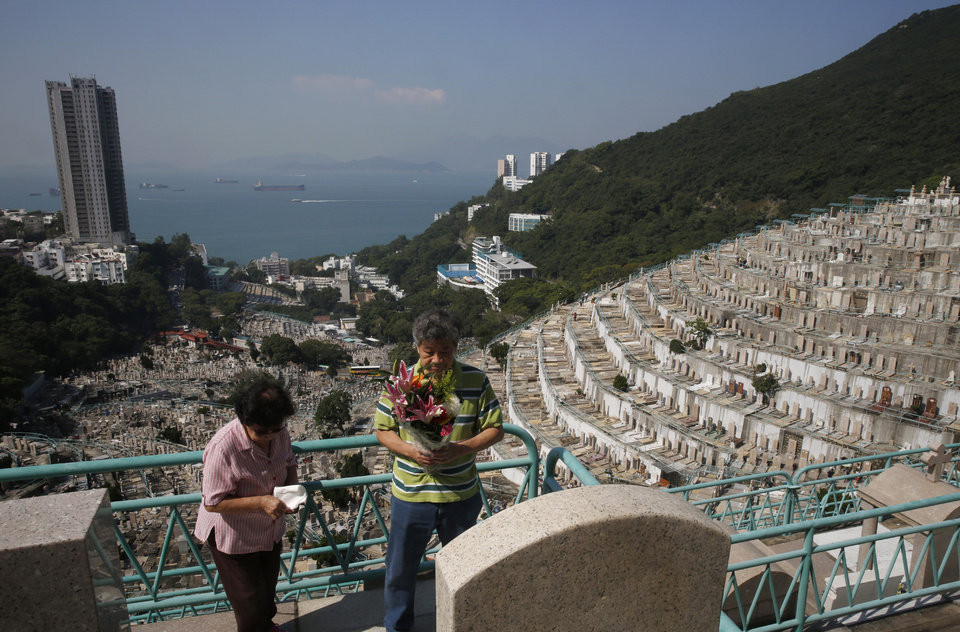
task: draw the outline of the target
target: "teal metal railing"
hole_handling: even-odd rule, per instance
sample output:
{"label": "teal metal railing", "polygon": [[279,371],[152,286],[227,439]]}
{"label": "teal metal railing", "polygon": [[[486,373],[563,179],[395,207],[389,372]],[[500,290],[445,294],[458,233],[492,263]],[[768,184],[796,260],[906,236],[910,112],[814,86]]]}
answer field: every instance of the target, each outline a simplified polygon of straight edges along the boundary
{"label": "teal metal railing", "polygon": [[[288,536],[291,546],[282,556],[278,596],[282,601],[353,589],[366,580],[383,576],[383,558],[378,554],[390,531],[381,507],[388,503],[391,473],[302,482],[309,492],[306,506],[290,518]],[[228,609],[214,564],[204,558],[192,535],[195,511],[200,501],[200,493],[112,501],[115,538],[125,566],[121,575],[130,622],[149,622]],[[193,466],[202,462],[202,451],[12,468],[0,470],[0,482],[31,481],[127,471],[142,472],[157,468]],[[534,439],[519,426],[504,424],[504,431],[521,439],[527,455],[514,459],[477,463],[481,473],[519,468],[525,472],[516,497],[503,501],[516,503],[538,495],[539,454]],[[373,434],[342,438],[294,443],[294,450],[299,456],[342,450],[354,450],[378,445]],[[154,522],[161,525],[162,542],[150,564],[140,561],[147,555],[138,537],[143,531],[134,527],[120,528],[134,512],[148,512]],[[325,504],[317,498],[334,490],[353,490],[355,511],[341,521],[343,529],[338,530],[324,517]],[[495,513],[488,490],[480,486],[485,516]],[[429,550],[420,564],[423,571],[434,567],[429,559],[437,549]]]}
{"label": "teal metal railing", "polygon": [[[859,511],[861,507],[858,491],[879,474],[898,463],[917,469],[924,469],[919,457],[929,450],[921,448],[810,465],[799,469],[792,475],[782,471],[774,471],[667,489],[668,493],[681,494],[684,499],[701,508],[710,517],[739,530],[755,530],[817,519]],[[956,457],[944,468],[942,480],[960,488],[960,457]],[[956,452],[960,442],[945,446]]]}
{"label": "teal metal railing", "polygon": [[[861,510],[857,491],[873,477],[898,462],[920,468],[922,448],[810,466],[791,475],[778,471],[667,490],[702,508],[712,518],[734,527],[732,547],[749,547],[751,553],[728,565],[719,632],[767,632],[803,629],[805,625],[886,608],[905,602],[937,599],[960,588],[960,518],[915,526],[903,519],[882,524],[885,518],[937,505],[960,503],[960,493],[875,509]],[[282,601],[346,591],[384,573],[379,549],[386,541],[389,529],[381,507],[387,502],[390,473],[304,483],[310,492],[307,504],[290,522],[290,550],[283,554],[278,594]],[[116,544],[127,562],[122,578],[129,620],[146,622],[228,609],[214,565],[206,561],[191,536],[192,514],[200,500],[199,494],[182,494],[113,502]],[[12,482],[199,464],[201,452],[0,469],[0,481]],[[481,472],[521,468],[525,478],[509,504],[533,498],[538,494],[539,457],[534,439],[520,427],[507,424],[504,430],[524,441],[526,457],[477,464]],[[596,485],[600,482],[565,448],[553,448],[543,462],[542,493],[560,491],[557,469],[562,462],[569,484]],[[127,515],[140,511],[156,512],[156,520],[164,523],[159,553],[149,566],[141,562],[134,530],[120,528]],[[317,492],[353,489],[355,509],[338,532],[326,518]],[[378,444],[372,435],[295,443],[295,450],[302,455],[369,447]],[[837,532],[874,519],[882,523],[875,535]],[[943,474],[944,481],[956,484],[959,464],[955,459]],[[481,490],[486,516],[495,512],[488,489]],[[182,538],[180,560],[172,561],[178,532]],[[433,567],[431,548],[420,564],[424,570]],[[767,545],[772,539],[779,542],[775,551]]]}
{"label": "teal metal railing", "polygon": [[[751,547],[747,560],[728,564],[719,632],[772,632],[782,630],[802,631],[806,625],[835,620],[869,611],[880,615],[886,607],[894,612],[897,604],[935,602],[960,588],[960,518],[913,526],[902,520],[893,521],[894,528],[868,535],[853,535],[859,523],[900,516],[917,509],[960,503],[960,493],[862,511],[858,491],[873,477],[897,463],[920,469],[919,456],[928,450],[918,449],[815,465],[800,470],[792,476],[780,471],[666,490],[702,508],[708,516],[738,529],[731,536],[731,547]],[[566,450],[556,447],[544,460],[543,493],[561,489],[556,477],[557,463],[562,462],[581,485],[593,485],[599,482]],[[693,501],[691,496],[714,488],[721,490],[761,483],[764,488]],[[959,462],[955,458],[941,479],[956,486]],[[834,469],[842,474],[820,478],[816,475]],[[775,551],[765,543],[774,539],[782,542]],[[871,465],[870,471],[855,468]]]}
{"label": "teal metal railing", "polygon": [[840,540],[830,540],[828,532],[868,520],[876,520],[918,509],[960,502],[960,492],[929,499],[731,535],[732,546],[757,544],[772,538],[785,539],[795,538],[795,545],[779,552],[768,549],[765,556],[728,565],[724,610],[720,632],[772,632],[776,630],[802,630],[806,625],[870,611],[878,611],[906,601],[937,599],[960,588],[960,519],[896,528],[886,532],[861,536],[840,532]]}

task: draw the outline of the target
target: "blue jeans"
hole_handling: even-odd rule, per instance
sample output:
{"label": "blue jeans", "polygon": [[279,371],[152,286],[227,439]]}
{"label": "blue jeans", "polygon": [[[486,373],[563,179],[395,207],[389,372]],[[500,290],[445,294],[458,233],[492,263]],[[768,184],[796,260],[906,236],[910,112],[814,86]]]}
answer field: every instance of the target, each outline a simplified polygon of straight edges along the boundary
{"label": "blue jeans", "polygon": [[391,501],[390,531],[386,555],[385,600],[384,626],[388,632],[403,632],[411,630],[414,622],[414,600],[418,567],[434,529],[438,532],[441,543],[445,545],[476,523],[482,504],[481,494],[477,493],[469,499],[449,503],[409,502],[393,497]]}

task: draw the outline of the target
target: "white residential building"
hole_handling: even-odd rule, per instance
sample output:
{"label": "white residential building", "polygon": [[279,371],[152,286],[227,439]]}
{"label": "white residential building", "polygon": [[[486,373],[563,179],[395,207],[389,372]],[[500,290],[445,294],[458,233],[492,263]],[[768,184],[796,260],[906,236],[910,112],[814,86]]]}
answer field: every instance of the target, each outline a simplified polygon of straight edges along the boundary
{"label": "white residential building", "polygon": [[402,289],[395,285],[390,284],[388,275],[379,274],[375,267],[363,266],[356,266],[353,275],[360,284],[374,290],[385,290],[389,292],[399,299],[405,295]]}
{"label": "white residential building", "polygon": [[54,240],[45,240],[33,248],[22,253],[24,263],[39,273],[45,274],[45,271],[61,268],[62,269],[66,260],[66,250],[62,242]]}
{"label": "white residential building", "polygon": [[534,152],[530,154],[530,179],[534,178],[542,173],[553,163],[553,156],[547,152]]}
{"label": "white residential building", "polygon": [[323,262],[322,270],[340,270],[342,269],[352,273],[354,269],[356,256],[352,254],[344,257],[336,257],[332,256]]}
{"label": "white residential building", "polygon": [[508,217],[508,230],[515,232],[524,232],[532,230],[542,222],[552,217],[548,214],[536,214],[510,213]]}
{"label": "white residential building", "polygon": [[498,160],[497,165],[497,177],[508,177],[517,176],[516,163],[516,156],[511,154],[505,156],[505,159]]}
{"label": "white residential building", "polygon": [[302,292],[306,289],[310,288],[315,289],[334,288],[340,291],[339,302],[346,303],[350,303],[350,296],[349,273],[347,269],[337,269],[333,277],[319,276],[297,276],[291,277],[289,284],[293,286],[298,292]]}
{"label": "white residential building", "polygon": [[95,280],[105,284],[125,283],[126,257],[122,256],[109,257],[99,256],[92,253],[84,253],[65,261],[64,268],[65,277],[68,282],[84,282]]}
{"label": "white residential building", "polygon": [[499,236],[494,236],[491,240],[480,236],[475,239],[472,246],[473,260],[478,275],[483,281],[485,291],[490,295],[501,283],[511,280],[524,277],[531,278],[535,277],[536,266],[521,259],[519,255],[507,249],[503,244]]}
{"label": "white residential building", "polygon": [[515,176],[503,177],[503,187],[509,191],[516,192],[533,181],[529,179],[522,179]]}
{"label": "white residential building", "polygon": [[85,282],[94,280],[109,284],[126,282],[125,274],[136,248],[129,246],[122,250],[112,248],[94,248],[78,246],[68,247],[62,242],[55,240],[45,240],[32,249],[22,253],[24,262],[37,273],[58,280],[63,279],[69,282]]}
{"label": "white residential building", "polygon": [[280,257],[277,252],[272,252],[269,258],[262,257],[254,261],[257,269],[269,276],[289,275],[290,271],[289,266],[289,259]]}
{"label": "white residential building", "polygon": [[478,211],[489,206],[489,204],[476,204],[468,206],[467,211],[467,216],[468,222],[472,221],[475,214]]}

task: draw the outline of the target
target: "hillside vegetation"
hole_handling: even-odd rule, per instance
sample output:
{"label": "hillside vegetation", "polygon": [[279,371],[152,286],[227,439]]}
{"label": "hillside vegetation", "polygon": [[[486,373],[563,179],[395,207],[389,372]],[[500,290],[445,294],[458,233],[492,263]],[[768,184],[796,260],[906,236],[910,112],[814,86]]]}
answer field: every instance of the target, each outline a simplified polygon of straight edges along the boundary
{"label": "hillside vegetation", "polygon": [[[775,219],[847,199],[853,193],[889,197],[896,188],[935,183],[944,175],[960,176],[960,118],[956,115],[960,92],[960,5],[913,15],[858,50],[824,68],[783,83],[734,94],[711,108],[682,118],[661,129],[580,151],[572,150],[522,191],[509,194],[496,184],[487,195],[470,201],[492,204],[467,225],[465,203],[417,237],[362,251],[361,257],[388,271],[394,281],[415,291],[425,291],[434,283],[436,263],[470,259],[457,241],[469,242],[475,235],[501,234],[507,244],[539,267],[539,275],[585,289],[644,265],[651,265]],[[507,215],[512,212],[552,213],[554,220],[529,233],[506,233]]]}

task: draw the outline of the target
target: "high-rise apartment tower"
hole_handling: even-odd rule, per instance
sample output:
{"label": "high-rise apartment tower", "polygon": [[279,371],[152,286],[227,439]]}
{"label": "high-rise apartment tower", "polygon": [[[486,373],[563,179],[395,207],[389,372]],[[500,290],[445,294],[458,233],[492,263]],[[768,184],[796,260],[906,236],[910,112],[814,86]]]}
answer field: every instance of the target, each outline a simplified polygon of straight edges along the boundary
{"label": "high-rise apartment tower", "polygon": [[111,88],[98,86],[94,78],[72,78],[69,86],[62,82],[46,81],[46,88],[66,232],[75,241],[119,245],[132,243],[134,236],[130,231],[121,152],[115,95]]}
{"label": "high-rise apartment tower", "polygon": [[504,165],[504,169],[502,174],[498,174],[498,176],[503,175],[501,176],[510,177],[517,176],[516,163],[516,156],[512,154],[505,155]]}
{"label": "high-rise apartment tower", "polygon": [[542,173],[553,163],[553,156],[547,152],[534,152],[530,154],[530,178],[534,178]]}

